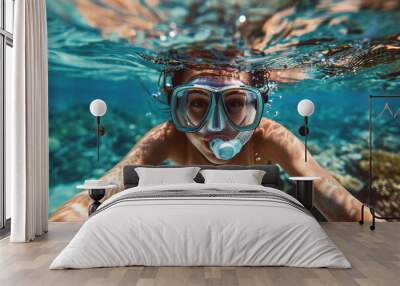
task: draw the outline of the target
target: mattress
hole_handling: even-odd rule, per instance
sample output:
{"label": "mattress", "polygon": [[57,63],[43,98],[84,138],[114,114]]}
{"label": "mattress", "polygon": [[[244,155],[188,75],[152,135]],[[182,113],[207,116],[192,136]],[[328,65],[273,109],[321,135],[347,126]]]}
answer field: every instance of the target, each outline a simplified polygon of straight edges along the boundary
{"label": "mattress", "polygon": [[109,267],[140,265],[149,266],[277,266],[351,268],[350,264],[343,254],[331,240],[311,214],[296,200],[278,189],[254,185],[224,184],[203,184],[193,183],[158,186],[143,186],[131,188],[117,194],[106,200],[92,216],[83,225],[75,236],[50,265],[50,269]]}

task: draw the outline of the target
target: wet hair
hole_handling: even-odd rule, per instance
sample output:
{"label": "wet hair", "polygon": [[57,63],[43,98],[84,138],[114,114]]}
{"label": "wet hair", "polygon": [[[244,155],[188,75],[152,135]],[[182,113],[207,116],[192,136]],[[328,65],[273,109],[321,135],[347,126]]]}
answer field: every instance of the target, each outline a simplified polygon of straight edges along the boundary
{"label": "wet hair", "polygon": [[[228,47],[220,48],[205,49],[202,45],[199,46],[193,45],[189,47],[172,49],[168,51],[166,56],[169,60],[164,69],[160,74],[159,83],[160,90],[164,93],[169,105],[174,88],[191,80],[187,75],[197,71],[204,71],[197,76],[225,76],[240,79],[240,75],[246,75],[247,80],[243,82],[260,90],[266,103],[268,94],[268,89],[269,71],[264,67],[250,67],[242,60],[245,55],[244,50],[238,48],[233,45]],[[251,55],[256,56],[264,53],[252,50]]]}

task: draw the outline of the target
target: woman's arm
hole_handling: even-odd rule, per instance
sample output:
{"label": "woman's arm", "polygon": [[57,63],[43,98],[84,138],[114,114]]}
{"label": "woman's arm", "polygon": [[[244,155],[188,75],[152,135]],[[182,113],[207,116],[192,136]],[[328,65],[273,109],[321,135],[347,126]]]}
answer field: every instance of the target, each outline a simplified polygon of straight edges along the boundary
{"label": "woman's arm", "polygon": [[[118,184],[118,188],[107,191],[106,198],[107,198],[123,189],[122,171],[124,166],[131,164],[154,165],[160,165],[164,160],[172,157],[178,148],[182,153],[184,149],[180,146],[176,139],[179,138],[179,134],[173,126],[169,123],[164,123],[155,127],[146,134],[129,152],[122,160],[105,174],[101,179],[114,182]],[[88,206],[91,201],[85,190],[70,199],[57,209],[50,219],[50,221],[82,221],[87,218]]]}
{"label": "woman's arm", "polygon": [[[302,142],[293,134],[283,126],[271,120],[263,120],[262,124],[260,127],[266,151],[265,157],[267,156],[280,165],[291,176],[316,176],[322,178],[314,182],[315,197],[314,202],[316,206],[327,219],[331,221],[356,221],[361,219],[361,207],[362,203],[352,196],[339,182],[317,163],[309,153],[307,162],[305,162],[304,157],[305,148]],[[371,221],[371,215],[367,207],[364,208],[364,217],[366,221]]]}
{"label": "woman's arm", "polygon": [[132,148],[124,158],[101,178],[119,184],[119,189],[122,190],[123,177],[123,168],[127,165],[159,165],[167,159],[171,159],[171,157],[174,153],[178,143],[175,139],[179,136],[177,131],[171,123],[167,122],[155,127],[145,134],[143,138],[136,144]]}

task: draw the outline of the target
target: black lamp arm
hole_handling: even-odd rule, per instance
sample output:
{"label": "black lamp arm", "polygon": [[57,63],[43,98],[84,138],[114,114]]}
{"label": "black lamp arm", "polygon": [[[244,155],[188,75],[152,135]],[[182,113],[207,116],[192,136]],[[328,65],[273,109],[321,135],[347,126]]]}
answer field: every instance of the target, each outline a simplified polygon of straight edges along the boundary
{"label": "black lamp arm", "polygon": [[96,133],[97,151],[97,159],[99,162],[100,152],[99,150],[100,146],[100,137],[105,135],[105,129],[102,125],[101,127],[101,118],[100,116],[96,116]]}
{"label": "black lamp arm", "polygon": [[304,125],[300,127],[299,131],[300,135],[305,137],[305,162],[307,162],[307,141],[309,132],[308,125],[308,116],[304,116]]}
{"label": "black lamp arm", "polygon": [[307,162],[307,139],[309,131],[308,128],[308,118],[306,115],[304,118],[305,134],[305,162]]}

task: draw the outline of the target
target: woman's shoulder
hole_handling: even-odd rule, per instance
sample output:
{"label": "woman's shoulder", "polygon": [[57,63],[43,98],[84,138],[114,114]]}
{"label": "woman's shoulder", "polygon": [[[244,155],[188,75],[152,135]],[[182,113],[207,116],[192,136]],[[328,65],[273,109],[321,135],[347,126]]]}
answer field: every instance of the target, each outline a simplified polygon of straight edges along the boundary
{"label": "woman's shoulder", "polygon": [[172,122],[168,121],[164,122],[163,122],[155,126],[151,129],[151,131],[156,130],[160,130],[168,132],[175,132],[177,131]]}
{"label": "woman's shoulder", "polygon": [[282,130],[288,131],[288,129],[286,127],[279,123],[273,120],[266,118],[262,118],[259,125],[256,129],[255,132],[258,133],[263,133],[261,134],[270,133],[276,131],[284,131]]}
{"label": "woman's shoulder", "polygon": [[293,157],[293,154],[297,154],[301,145],[297,144],[300,142],[296,136],[289,130],[283,125],[277,122],[270,119],[263,119],[260,123],[259,127],[255,131],[255,145],[256,149],[266,157],[273,161],[277,162],[281,164],[283,159],[287,163],[289,159]]}
{"label": "woman's shoulder", "polygon": [[180,133],[171,122],[167,121],[169,122],[164,122],[157,125],[145,134],[145,137],[155,139],[161,139],[166,140],[170,138],[175,138],[180,135]]}
{"label": "woman's shoulder", "polygon": [[262,142],[268,141],[268,143],[276,143],[280,145],[282,144],[282,140],[289,140],[292,138],[294,139],[295,137],[292,132],[291,132],[283,125],[273,120],[267,118],[263,118],[260,123],[258,127],[256,129],[254,134],[257,138],[259,140],[264,141]]}

